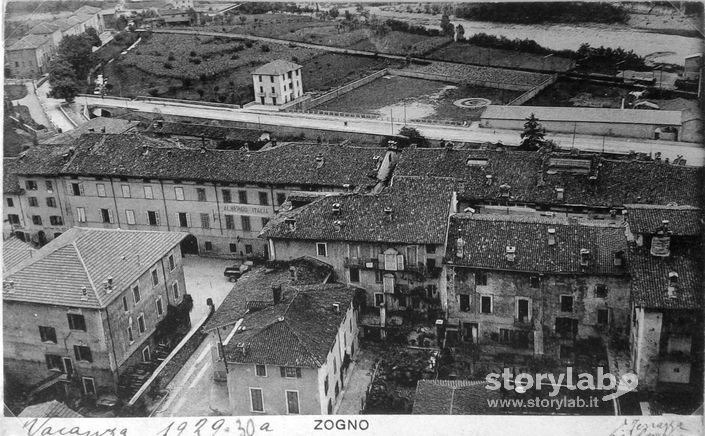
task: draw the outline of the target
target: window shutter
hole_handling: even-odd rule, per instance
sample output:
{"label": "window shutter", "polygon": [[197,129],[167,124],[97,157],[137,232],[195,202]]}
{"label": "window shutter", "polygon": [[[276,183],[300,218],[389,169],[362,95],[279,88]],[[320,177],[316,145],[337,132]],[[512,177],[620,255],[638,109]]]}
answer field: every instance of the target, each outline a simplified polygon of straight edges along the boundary
{"label": "window shutter", "polygon": [[82,195],[86,194],[84,192],[84,187],[83,183],[79,183],[79,190],[81,195]]}
{"label": "window shutter", "polygon": [[377,255],[378,259],[378,265],[380,269],[384,269],[385,262],[384,258],[384,254],[379,254]]}
{"label": "window shutter", "polygon": [[145,211],[146,219],[147,224],[150,225],[151,225],[149,217],[149,211]]}
{"label": "window shutter", "polygon": [[191,220],[190,213],[187,213],[186,216],[187,221],[187,225],[190,229],[191,225]]}
{"label": "window shutter", "polygon": [[398,254],[397,257],[397,270],[399,271],[403,271],[404,269],[404,257],[402,254]]}
{"label": "window shutter", "polygon": [[285,367],[280,367],[280,371],[281,377],[285,377],[286,375],[285,371]]}
{"label": "window shutter", "polygon": [[78,361],[82,360],[80,358],[80,356],[78,351],[78,347],[74,345],[74,351],[75,359]]}
{"label": "window shutter", "polygon": [[175,222],[176,222],[178,227],[180,227],[181,226],[180,213],[176,212],[178,213],[175,213]]}
{"label": "window shutter", "polygon": [[155,211],[156,223],[158,225],[160,225],[160,221],[159,212],[157,211]]}
{"label": "window shutter", "polygon": [[301,372],[301,368],[298,368],[297,366],[296,371],[296,376],[297,378],[301,378],[302,376]]}
{"label": "window shutter", "polygon": [[68,193],[68,195],[75,195],[73,194],[72,183],[70,181],[66,181],[66,189]]}
{"label": "window shutter", "polygon": [[112,209],[110,209],[108,210],[109,214],[109,221],[110,223],[114,223],[114,215]]}

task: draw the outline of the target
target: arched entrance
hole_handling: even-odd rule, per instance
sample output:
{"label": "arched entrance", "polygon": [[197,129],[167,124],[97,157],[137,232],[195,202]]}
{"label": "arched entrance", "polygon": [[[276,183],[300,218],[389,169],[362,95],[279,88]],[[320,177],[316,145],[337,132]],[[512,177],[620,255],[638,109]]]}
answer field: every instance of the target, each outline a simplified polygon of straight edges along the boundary
{"label": "arched entrance", "polygon": [[181,242],[181,248],[182,254],[193,254],[198,255],[199,252],[197,238],[190,234]]}

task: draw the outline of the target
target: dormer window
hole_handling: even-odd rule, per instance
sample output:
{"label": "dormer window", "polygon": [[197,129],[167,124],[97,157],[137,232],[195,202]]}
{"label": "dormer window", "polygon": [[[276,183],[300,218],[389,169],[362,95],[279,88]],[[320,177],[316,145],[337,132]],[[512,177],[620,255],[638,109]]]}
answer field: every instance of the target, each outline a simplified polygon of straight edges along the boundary
{"label": "dormer window", "polygon": [[505,255],[506,259],[509,263],[514,263],[516,259],[516,247],[514,246],[507,246],[505,251]]}
{"label": "dormer window", "polygon": [[617,266],[623,266],[624,262],[624,251],[620,250],[620,251],[615,252],[614,257],[614,265]]}
{"label": "dormer window", "polygon": [[555,228],[549,228],[548,231],[548,245],[551,246],[556,244],[556,240],[555,236],[556,230]]}
{"label": "dormer window", "polygon": [[462,237],[459,237],[456,242],[456,254],[458,258],[463,258],[464,256],[464,252],[465,242]]}
{"label": "dormer window", "polygon": [[591,255],[590,250],[584,248],[580,250],[580,263],[581,267],[588,267],[590,263],[590,259]]}
{"label": "dormer window", "polygon": [[293,218],[286,218],[285,221],[285,223],[287,231],[295,231],[296,229],[296,220]]}
{"label": "dormer window", "polygon": [[556,199],[560,201],[564,200],[564,189],[562,188],[556,188]]}
{"label": "dormer window", "polygon": [[668,276],[669,276],[669,283],[672,285],[674,285],[678,283],[678,279],[679,277],[677,272],[671,271]]}

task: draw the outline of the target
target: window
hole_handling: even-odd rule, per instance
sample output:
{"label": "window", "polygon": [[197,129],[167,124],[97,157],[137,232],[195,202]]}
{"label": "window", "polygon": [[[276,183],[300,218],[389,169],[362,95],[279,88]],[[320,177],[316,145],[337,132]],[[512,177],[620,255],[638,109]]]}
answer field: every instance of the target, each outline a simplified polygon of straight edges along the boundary
{"label": "window", "polygon": [[78,222],[86,222],[86,217],[85,208],[81,207],[77,207],[77,216]]}
{"label": "window", "polygon": [[470,297],[469,295],[461,294],[460,296],[459,294],[460,300],[460,310],[466,312],[470,310]]}
{"label": "window", "polygon": [[130,190],[130,186],[128,185],[123,184],[122,186],[121,184],[121,189],[123,198],[129,198],[131,197]]}
{"label": "window", "polygon": [[47,197],[46,200],[47,207],[56,208],[57,206],[56,199],[53,197]]}
{"label": "window", "polygon": [[127,223],[131,225],[134,225],[135,223],[135,215],[134,210],[127,210],[125,211]]}
{"label": "window", "polygon": [[433,254],[437,253],[436,252],[436,246],[434,245],[427,245],[426,248],[426,253]]}
{"label": "window", "polygon": [[356,268],[351,268],[350,271],[350,282],[356,283],[360,282],[360,270]]}
{"label": "window", "polygon": [[179,300],[180,296],[178,284],[178,282],[176,282],[172,284],[172,289],[174,300]]}
{"label": "window", "polygon": [[86,331],[86,325],[84,316],[80,314],[67,314],[68,322],[70,330],[77,330]]}
{"label": "window", "polygon": [[531,319],[530,301],[528,298],[524,298],[516,297],[516,317],[517,321],[524,323],[528,323]]}
{"label": "window", "polygon": [[609,310],[605,308],[603,308],[597,310],[597,324],[605,326],[609,324]]}
{"label": "window", "polygon": [[175,199],[180,201],[184,200],[184,191],[183,187],[176,187],[174,188],[175,192]]}
{"label": "window", "polygon": [[275,88],[276,87],[272,87],[271,90],[271,91],[273,94],[276,93]]}
{"label": "window", "polygon": [[274,76],[270,76],[270,82],[273,83],[274,83]]}
{"label": "window", "polygon": [[477,271],[475,274],[476,285],[479,286],[486,286],[487,284],[487,273],[483,271]]}
{"label": "window", "polygon": [[259,201],[260,205],[269,205],[269,201],[267,192],[259,192]]}
{"label": "window", "polygon": [[261,377],[267,377],[266,365],[261,365],[257,364],[259,365],[255,365],[255,372],[256,376]]}
{"label": "window", "polygon": [[572,312],[573,310],[573,297],[568,295],[561,295],[560,298],[561,311],[564,312]]}
{"label": "window", "polygon": [[160,224],[159,215],[160,214],[156,211],[147,211],[148,224],[152,226],[156,226]]}
{"label": "window", "polygon": [[50,216],[50,224],[53,226],[59,226],[63,225],[63,218],[60,216]]}
{"label": "window", "polygon": [[234,215],[225,215],[225,219],[226,229],[233,230],[235,229]]}
{"label": "window", "polygon": [[204,229],[210,229],[210,215],[207,213],[201,213],[200,215],[201,227]]}
{"label": "window", "polygon": [[155,269],[156,270],[152,270],[151,274],[153,287],[154,286],[157,286],[159,283],[159,278],[157,270]]}
{"label": "window", "polygon": [[234,243],[230,243],[229,246],[229,251],[232,253],[236,253],[237,251],[237,245]]}
{"label": "window", "polygon": [[329,386],[329,379],[327,375],[324,381],[324,394],[326,395],[328,394]]}
{"label": "window", "polygon": [[260,75],[257,77],[259,78],[259,82],[262,82],[262,76]]}
{"label": "window", "polygon": [[160,316],[163,314],[163,305],[162,298],[160,295],[156,300],[156,307],[157,315]]}
{"label": "window", "polygon": [[144,186],[144,194],[146,199],[153,199],[153,191],[151,186]]}
{"label": "window", "polygon": [[246,244],[245,247],[245,253],[249,255],[251,255],[253,253],[253,249],[252,245],[248,244]]}
{"label": "window", "polygon": [[197,196],[198,201],[203,202],[207,201],[206,192],[204,188],[196,188]]}
{"label": "window", "polygon": [[382,283],[383,281],[383,271],[381,270],[375,270],[375,283]]}
{"label": "window", "polygon": [[251,231],[251,226],[250,217],[248,216],[241,216],[242,231],[247,232]]}
{"label": "window", "polygon": [[295,367],[280,367],[280,369],[281,377],[288,378],[301,378],[301,368]]}
{"label": "window", "polygon": [[48,354],[46,355],[45,356],[46,360],[48,369],[50,370],[63,372],[63,364],[61,356]]}
{"label": "window", "polygon": [[251,410],[253,412],[264,412],[262,389],[256,388],[250,388]]}
{"label": "window", "polygon": [[71,183],[71,192],[72,192],[74,196],[79,196],[83,195],[84,191],[83,184],[81,183]]}
{"label": "window", "polygon": [[531,276],[530,279],[530,287],[536,289],[540,287],[540,278],[537,276]]}
{"label": "window", "polygon": [[144,314],[140,314],[138,317],[138,329],[140,334],[143,334],[146,330],[146,326],[144,318]]}
{"label": "window", "polygon": [[297,391],[286,391],[287,409],[288,414],[299,414],[299,399]]}
{"label": "window", "polygon": [[126,313],[127,312],[129,308],[128,305],[127,297],[123,295],[122,299],[123,309]]}
{"label": "window", "polygon": [[243,204],[247,204],[248,202],[247,195],[247,191],[243,190],[239,190],[238,193],[238,199],[239,203]]}
{"label": "window", "polygon": [[276,195],[277,201],[277,205],[281,205],[285,202],[286,198],[286,194],[284,193],[277,193]]}
{"label": "window", "polygon": [[481,302],[480,313],[482,313],[489,314],[493,312],[492,297],[493,296],[483,295],[479,298],[481,298]]}
{"label": "window", "polygon": [[56,331],[54,327],[39,326],[40,337],[42,342],[50,342],[56,344],[57,342]]}
{"label": "window", "polygon": [[212,243],[211,241],[205,241],[204,246],[206,251],[212,251],[213,248]]}
{"label": "window", "polygon": [[52,181],[47,180],[46,182],[45,180],[45,186],[47,191],[51,193],[53,190],[53,185]]}
{"label": "window", "polygon": [[595,296],[599,298],[606,298],[608,293],[607,285],[603,284],[597,284],[595,290]]}
{"label": "window", "polygon": [[172,254],[170,254],[168,258],[169,270],[172,271],[174,270],[176,266],[175,261],[174,255]]}
{"label": "window", "polygon": [[375,293],[374,296],[375,300],[374,303],[375,307],[380,307],[384,305],[384,294],[382,293]]}
{"label": "window", "polygon": [[189,215],[186,213],[179,212],[181,213],[177,213],[179,225],[181,228],[190,227],[189,222]]}
{"label": "window", "polygon": [[108,209],[100,209],[100,213],[101,219],[103,223],[113,223],[114,219],[112,210]]}
{"label": "window", "polygon": [[37,197],[28,197],[28,202],[30,207],[37,207],[39,206]]}
{"label": "window", "polygon": [[140,291],[139,286],[134,286],[132,290],[134,302],[136,305],[141,299],[141,295]]}
{"label": "window", "polygon": [[15,214],[8,214],[8,219],[11,225],[20,225],[20,220],[19,215]]}
{"label": "window", "polygon": [[223,202],[226,203],[232,203],[231,189],[224,189],[222,190]]}
{"label": "window", "polygon": [[127,330],[128,338],[128,339],[130,343],[134,342],[134,339],[133,330],[132,326],[128,326]]}
{"label": "window", "polygon": [[29,180],[25,181],[26,190],[37,190],[38,188],[37,182],[33,180]]}
{"label": "window", "polygon": [[14,207],[14,202],[12,198],[7,198],[6,200],[8,207]]}
{"label": "window", "polygon": [[151,355],[149,345],[142,350],[142,354],[143,360],[144,362],[148,362],[151,361]]}
{"label": "window", "polygon": [[75,357],[77,361],[81,361],[92,362],[92,354],[90,348],[86,346],[82,346],[74,345],[74,349]]}
{"label": "window", "polygon": [[317,255],[326,257],[327,255],[327,244],[325,243],[316,243]]}

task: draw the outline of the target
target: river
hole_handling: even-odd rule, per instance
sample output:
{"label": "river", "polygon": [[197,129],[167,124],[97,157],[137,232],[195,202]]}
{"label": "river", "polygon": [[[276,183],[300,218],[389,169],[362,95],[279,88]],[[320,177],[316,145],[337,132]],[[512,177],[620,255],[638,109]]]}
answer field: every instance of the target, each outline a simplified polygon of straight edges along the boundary
{"label": "river", "polygon": [[[577,50],[582,43],[587,43],[594,47],[602,46],[615,48],[620,47],[626,50],[632,50],[637,54],[656,62],[682,65],[686,56],[703,51],[703,40],[698,38],[650,32],[623,25],[588,24],[566,25],[532,25],[497,23],[452,19],[453,25],[462,24],[466,37],[478,33],[483,33],[510,38],[531,39],[545,47],[557,50],[569,49]],[[430,28],[439,28],[441,15],[419,14],[388,10],[377,7],[369,7],[370,13],[380,18],[394,18]]]}

